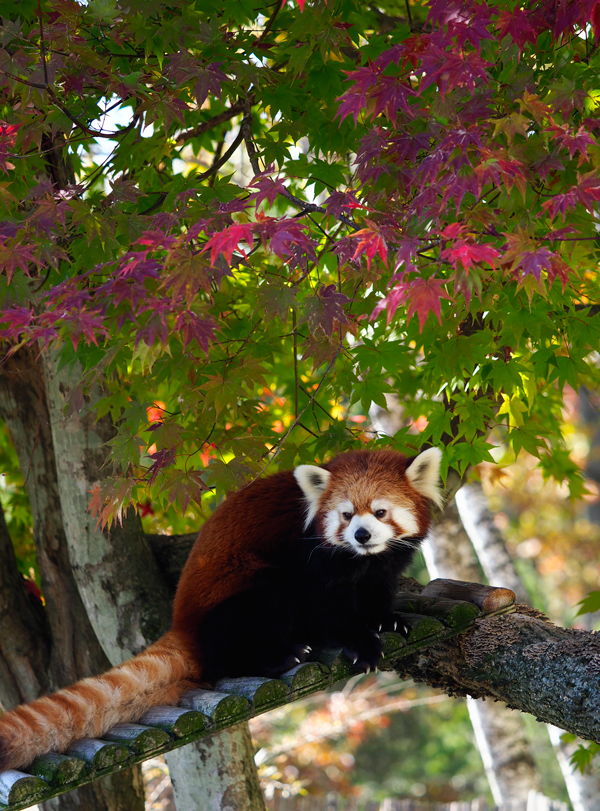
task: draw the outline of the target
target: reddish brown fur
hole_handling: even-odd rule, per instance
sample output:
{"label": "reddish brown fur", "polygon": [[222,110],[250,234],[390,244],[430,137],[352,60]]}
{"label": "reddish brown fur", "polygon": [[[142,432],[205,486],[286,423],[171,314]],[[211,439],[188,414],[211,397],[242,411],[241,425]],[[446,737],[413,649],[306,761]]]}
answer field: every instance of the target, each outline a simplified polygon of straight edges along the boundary
{"label": "reddish brown fur", "polygon": [[[99,677],[84,680],[51,696],[42,698],[0,716],[0,769],[25,767],[33,758],[50,750],[63,751],[78,737],[99,737],[116,723],[139,719],[147,709],[158,704],[176,704],[181,696],[201,676],[201,653],[194,642],[195,630],[208,611],[250,584],[257,571],[266,566],[265,558],[281,544],[296,544],[302,540],[305,508],[303,495],[290,470],[255,482],[239,491],[229,495],[202,529],[182,573],[174,604],[172,629],[145,652]],[[429,521],[428,501],[416,492],[404,475],[407,460],[397,453],[383,450],[350,452],[325,465],[334,475],[321,503],[323,509],[342,492],[360,509],[367,508],[373,498],[394,495],[394,501],[405,498],[424,533]],[[397,488],[401,478],[401,493]]]}

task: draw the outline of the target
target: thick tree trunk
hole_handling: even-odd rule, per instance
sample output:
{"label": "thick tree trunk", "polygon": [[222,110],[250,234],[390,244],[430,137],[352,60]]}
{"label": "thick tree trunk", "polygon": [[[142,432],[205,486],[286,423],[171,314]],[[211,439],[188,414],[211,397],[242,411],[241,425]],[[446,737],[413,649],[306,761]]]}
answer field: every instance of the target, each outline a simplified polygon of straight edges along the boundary
{"label": "thick tree trunk", "polygon": [[111,664],[118,664],[141,651],[168,629],[170,618],[170,596],[169,591],[144,536],[137,516],[127,516],[109,532],[102,532],[88,510],[90,492],[107,474],[102,468],[107,456],[106,444],[115,434],[108,416],[97,421],[91,405],[87,402],[80,411],[66,416],[71,388],[66,370],[57,371],[57,358],[45,352],[44,373],[52,436],[56,457],[58,489],[71,566],[80,593],[97,636]]}
{"label": "thick tree trunk", "polygon": [[[45,617],[39,622],[30,620],[31,607],[18,572],[8,534],[2,520],[0,527],[0,610],[6,606],[10,623],[1,617],[0,696],[5,709],[107,669],[110,665],[97,639],[81,600],[70,565],[60,506],[54,451],[44,389],[43,373],[33,350],[26,347],[4,362],[0,370],[0,417],[5,420],[19,459],[32,509],[34,539],[46,606]],[[130,771],[113,775],[42,804],[43,811],[143,811],[144,802],[140,768],[136,767]],[[13,663],[16,652],[27,657],[27,664],[16,668]],[[24,674],[32,670],[39,688],[33,692],[34,680]],[[8,648],[14,652],[5,657],[4,651]]]}
{"label": "thick tree trunk", "polygon": [[[80,412],[64,416],[71,388],[66,372],[58,372],[56,359],[45,353],[45,379],[54,446],[56,451],[59,493],[70,558],[76,581],[96,633],[111,663],[116,664],[145,648],[167,630],[170,623],[171,587],[162,572],[143,533],[138,516],[127,517],[109,532],[101,533],[87,509],[91,489],[107,474],[102,469],[106,456],[105,445],[115,432],[107,416],[97,421],[93,411],[87,403]],[[250,748],[243,749],[240,740],[227,731],[210,738],[199,750],[189,747],[169,756],[169,764],[181,777],[174,781],[174,797],[178,811],[201,807],[205,783],[224,794],[233,792],[244,808],[255,809],[254,793],[248,787],[258,779]],[[215,780],[213,764],[229,753],[239,759],[219,771],[223,780]],[[227,777],[231,769],[246,773],[246,783],[236,782],[235,793]]]}
{"label": "thick tree trunk", "polygon": [[[483,702],[469,699],[468,706],[479,749],[481,753],[495,803],[510,809],[526,809],[529,791],[539,789],[534,761],[526,735],[523,720],[503,706],[489,701]],[[472,547],[464,528],[455,503],[451,501],[434,529],[425,550],[425,557],[430,576],[461,580],[480,581],[480,573]],[[509,584],[492,582],[493,586]]]}
{"label": "thick tree trunk", "polygon": [[191,745],[167,754],[166,757],[175,794],[177,811],[265,811],[265,806],[254,762],[254,752],[247,721],[216,734],[199,740]]}

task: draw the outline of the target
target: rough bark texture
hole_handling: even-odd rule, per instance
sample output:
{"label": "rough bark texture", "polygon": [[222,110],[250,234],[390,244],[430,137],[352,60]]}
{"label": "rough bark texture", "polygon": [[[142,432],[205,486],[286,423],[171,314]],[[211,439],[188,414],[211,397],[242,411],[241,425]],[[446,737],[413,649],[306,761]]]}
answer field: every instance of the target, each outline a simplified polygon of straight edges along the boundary
{"label": "rough bark texture", "polygon": [[108,660],[102,652],[83,605],[71,569],[62,518],[52,437],[44,390],[43,372],[32,348],[23,348],[0,366],[0,416],[6,423],[19,460],[32,510],[34,541],[52,639],[57,642],[51,646],[47,690],[57,690],[81,678],[96,674],[109,666]]}
{"label": "rough bark texture", "polygon": [[401,675],[439,687],[454,695],[470,695],[476,698],[490,698],[505,702],[512,709],[518,709],[532,714],[540,721],[551,723],[589,740],[600,742],[597,708],[600,702],[600,636],[581,630],[559,628],[540,618],[539,611],[519,605],[517,613],[500,617],[477,620],[473,629],[456,638],[432,647],[401,662],[397,672]]}
{"label": "rough bark texture", "polygon": [[[476,737],[495,802],[511,809],[526,809],[528,792],[538,788],[535,764],[528,742],[523,721],[518,715],[512,714],[500,704],[470,700],[468,706]],[[479,571],[474,552],[461,520],[455,502],[450,501],[443,516],[433,530],[425,557],[431,577],[439,577],[476,581],[480,579]],[[492,579],[491,584],[513,588],[509,584]],[[476,698],[480,693],[466,692]]]}
{"label": "rough bark texture", "polygon": [[17,564],[3,511],[0,506],[0,627],[2,631],[0,638],[0,706],[6,709],[19,703],[34,700],[48,685],[45,676],[50,652],[50,642],[44,609],[41,604],[28,597]]}
{"label": "rough bark texture", "polygon": [[[46,353],[44,371],[53,441],[56,454],[59,494],[70,559],[76,581],[97,636],[112,664],[120,663],[151,644],[169,627],[171,611],[170,602],[172,591],[143,533],[138,516],[127,517],[109,533],[101,533],[87,509],[91,490],[106,474],[102,469],[107,453],[105,445],[115,433],[108,416],[97,421],[88,403],[78,412],[64,416],[71,393],[67,371],[58,371],[56,360]],[[186,754],[172,757],[173,769],[184,756],[189,777],[174,781],[174,796],[178,811],[204,806],[196,794],[207,783],[236,797],[245,797],[245,808],[255,808],[248,804],[251,794],[244,795],[241,784],[229,789],[227,780],[215,782],[212,764],[229,753],[237,757],[248,781],[258,779],[250,750],[242,750],[241,743],[230,743],[230,732],[214,736],[198,750],[189,746]],[[223,776],[231,770],[228,765],[220,769]]]}
{"label": "rough bark texture", "polygon": [[194,744],[167,754],[166,757],[175,794],[177,811],[265,811],[265,805],[254,764],[254,754],[248,724],[245,722],[211,736],[198,740]]}
{"label": "rough bark texture", "polygon": [[94,630],[110,662],[115,665],[138,653],[159,637],[168,627],[170,619],[170,596],[168,588],[142,532],[138,516],[127,517],[110,532],[101,532],[88,510],[91,489],[107,474],[102,469],[107,453],[105,444],[115,433],[108,416],[98,421],[89,404],[67,417],[65,413],[71,389],[66,371],[58,372],[55,359],[46,354],[44,368],[49,415],[56,458],[60,502],[72,570]]}
{"label": "rough bark texture", "polygon": [[[61,512],[54,452],[44,388],[43,373],[33,350],[27,347],[5,361],[0,368],[0,417],[5,420],[19,459],[32,509],[34,539],[46,608],[39,619],[40,609],[25,594],[3,518],[0,522],[0,614],[6,605],[8,620],[0,616],[2,631],[0,639],[0,694],[2,705],[7,709],[24,700],[30,700],[45,692],[50,692],[108,668],[110,664],[97,639],[82,602],[71,570]],[[140,767],[113,775],[42,804],[43,811],[143,811],[144,801]],[[21,656],[20,668],[14,667],[15,651]],[[35,693],[33,677],[27,677],[28,670],[33,672],[38,687]],[[4,657],[8,646],[14,652]],[[31,610],[38,619],[31,621]]]}

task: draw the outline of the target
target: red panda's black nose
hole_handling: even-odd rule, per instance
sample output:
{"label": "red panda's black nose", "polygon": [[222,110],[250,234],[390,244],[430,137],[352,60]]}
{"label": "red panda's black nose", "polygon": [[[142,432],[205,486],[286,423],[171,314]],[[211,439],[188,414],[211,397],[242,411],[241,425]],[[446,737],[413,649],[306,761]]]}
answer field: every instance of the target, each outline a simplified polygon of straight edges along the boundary
{"label": "red panda's black nose", "polygon": [[359,543],[363,544],[367,542],[371,537],[371,533],[367,529],[363,527],[359,527],[355,532],[355,538]]}

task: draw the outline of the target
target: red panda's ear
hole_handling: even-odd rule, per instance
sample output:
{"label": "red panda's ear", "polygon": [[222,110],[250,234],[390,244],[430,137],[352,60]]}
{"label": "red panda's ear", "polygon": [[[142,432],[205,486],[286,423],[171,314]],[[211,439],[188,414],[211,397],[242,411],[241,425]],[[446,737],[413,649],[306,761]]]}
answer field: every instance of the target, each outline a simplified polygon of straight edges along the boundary
{"label": "red panda's ear", "polygon": [[317,466],[309,465],[300,465],[294,469],[294,475],[298,484],[304,493],[307,505],[307,510],[306,525],[308,526],[317,513],[319,501],[322,494],[326,489],[331,475],[329,471]]}
{"label": "red panda's ear", "polygon": [[438,508],[442,507],[444,502],[439,477],[439,473],[442,456],[442,451],[438,448],[432,447],[422,453],[412,460],[406,471],[406,476],[409,480],[414,488],[421,494],[432,501]]}

